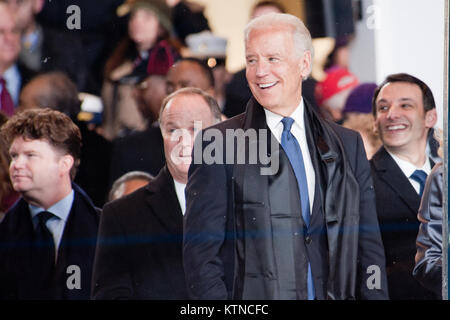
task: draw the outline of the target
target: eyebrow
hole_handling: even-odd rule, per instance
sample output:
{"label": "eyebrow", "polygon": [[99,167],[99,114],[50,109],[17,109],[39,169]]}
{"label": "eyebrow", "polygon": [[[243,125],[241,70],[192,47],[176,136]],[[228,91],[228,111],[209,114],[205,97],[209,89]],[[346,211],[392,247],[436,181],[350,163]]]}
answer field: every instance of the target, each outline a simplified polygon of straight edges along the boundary
{"label": "eyebrow", "polygon": [[[402,102],[408,101],[406,102],[415,102],[415,100],[411,98],[405,97],[403,98],[397,99]],[[388,102],[388,100],[383,98],[382,98],[376,102],[378,103],[376,104],[384,102]]]}

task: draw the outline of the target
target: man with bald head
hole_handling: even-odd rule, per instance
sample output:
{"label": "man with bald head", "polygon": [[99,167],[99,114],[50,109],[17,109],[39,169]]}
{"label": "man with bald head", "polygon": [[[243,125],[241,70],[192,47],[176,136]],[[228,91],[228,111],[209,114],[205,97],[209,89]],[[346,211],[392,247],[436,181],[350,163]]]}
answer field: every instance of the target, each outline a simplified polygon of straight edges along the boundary
{"label": "man with bald head", "polygon": [[199,89],[190,87],[175,91],[164,100],[160,114],[160,126],[164,143],[164,151],[167,164],[149,184],[124,197],[108,203],[104,208],[100,222],[99,243],[97,247],[93,279],[94,284],[92,293],[93,299],[188,299],[182,263],[183,216],[186,208],[184,190],[188,177],[188,169],[191,162],[191,152],[196,133],[194,129],[196,120],[201,123],[201,129],[220,122],[220,110],[214,98]]}

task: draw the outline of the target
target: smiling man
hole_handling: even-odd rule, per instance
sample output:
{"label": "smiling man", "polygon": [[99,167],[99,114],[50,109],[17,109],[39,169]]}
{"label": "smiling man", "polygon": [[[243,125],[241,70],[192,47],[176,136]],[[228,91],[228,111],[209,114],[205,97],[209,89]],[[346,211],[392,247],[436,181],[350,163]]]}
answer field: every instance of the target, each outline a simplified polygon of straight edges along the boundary
{"label": "smiling man", "polygon": [[427,157],[426,151],[428,132],[437,123],[437,115],[433,95],[429,87],[422,81],[408,74],[394,74],[389,76],[376,89],[373,101],[372,110],[375,117],[375,127],[382,141],[383,145],[370,161],[376,196],[378,217],[382,234],[386,258],[389,292],[391,299],[431,299],[436,298],[432,293],[423,287],[412,276],[419,223],[417,216],[425,181],[434,164],[432,160]]}
{"label": "smiling man", "polygon": [[[190,168],[186,192],[187,208],[184,225],[184,243],[183,260],[190,299],[387,299],[384,254],[375,209],[375,199],[369,167],[361,137],[355,132],[322,120],[309,102],[302,98],[302,87],[311,70],[312,53],[311,36],[301,20],[289,14],[272,13],[253,19],[247,26],[245,32],[246,62],[246,77],[253,96],[247,105],[246,112],[212,127],[228,139],[230,132],[247,132],[248,143],[240,148],[227,139],[222,159],[213,163],[194,161]],[[252,161],[255,155],[250,153],[254,145],[270,144],[272,161],[279,161],[279,169],[268,175],[261,174],[265,166],[263,159]],[[209,141],[198,145],[196,140],[194,156],[201,146],[204,152],[211,149]],[[239,161],[229,162],[235,154],[247,156],[245,163]],[[265,141],[256,132],[269,132],[270,141]],[[376,269],[376,275],[372,276],[371,267]],[[222,153],[216,151],[216,157],[222,157]]]}
{"label": "smiling man", "polygon": [[89,299],[89,294],[99,218],[97,211],[88,197],[79,187],[72,183],[79,163],[81,146],[81,136],[78,128],[65,114],[48,109],[33,109],[15,115],[2,128],[1,133],[9,145],[10,163],[10,176],[13,188],[23,196],[7,213],[0,226],[0,299]]}

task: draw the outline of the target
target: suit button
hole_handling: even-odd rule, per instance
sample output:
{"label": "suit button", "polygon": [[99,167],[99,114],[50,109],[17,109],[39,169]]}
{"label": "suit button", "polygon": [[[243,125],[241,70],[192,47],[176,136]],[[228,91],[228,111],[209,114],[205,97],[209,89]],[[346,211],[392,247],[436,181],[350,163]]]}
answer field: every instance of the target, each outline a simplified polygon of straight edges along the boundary
{"label": "suit button", "polygon": [[311,245],[312,239],[310,235],[309,235],[308,234],[305,238],[305,243],[309,245],[310,243]]}

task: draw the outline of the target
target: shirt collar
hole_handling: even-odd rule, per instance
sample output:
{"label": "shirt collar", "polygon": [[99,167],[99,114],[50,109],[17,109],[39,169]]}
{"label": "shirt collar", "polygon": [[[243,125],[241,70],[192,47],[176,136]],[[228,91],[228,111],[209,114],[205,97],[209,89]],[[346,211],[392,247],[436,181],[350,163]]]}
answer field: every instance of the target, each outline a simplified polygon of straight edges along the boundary
{"label": "shirt collar", "polygon": [[428,175],[430,174],[431,170],[431,165],[428,157],[427,156],[424,165],[420,168],[418,168],[409,162],[400,158],[388,151],[388,152],[400,168],[403,173],[409,178],[413,174],[415,170],[422,170]]}
{"label": "shirt collar", "polygon": [[[297,107],[289,117],[293,118],[294,120],[294,124],[298,126],[301,130],[304,130],[304,102],[302,97],[301,100],[298,106]],[[264,108],[265,113],[266,117],[266,122],[269,128],[273,131],[273,129],[281,124],[281,121],[284,117],[278,114],[272,112]]]}
{"label": "shirt collar", "polygon": [[34,206],[30,204],[29,203],[29,208],[33,219],[37,214],[38,214],[43,211],[47,211],[50,212],[56,216],[60,219],[66,222],[67,220],[72,207],[72,205],[74,198],[74,190],[72,190],[67,196],[56,203],[46,210],[42,208]]}

